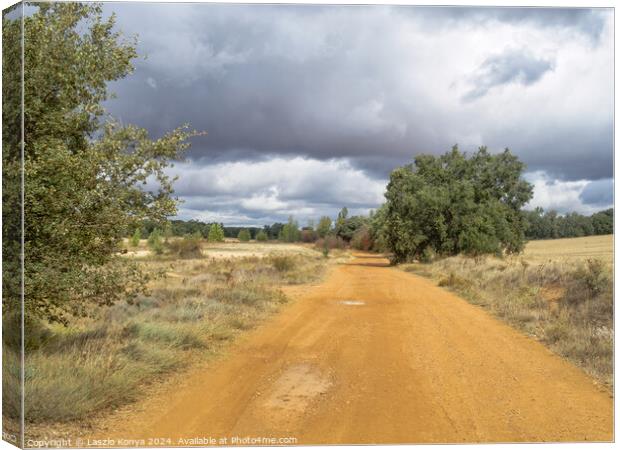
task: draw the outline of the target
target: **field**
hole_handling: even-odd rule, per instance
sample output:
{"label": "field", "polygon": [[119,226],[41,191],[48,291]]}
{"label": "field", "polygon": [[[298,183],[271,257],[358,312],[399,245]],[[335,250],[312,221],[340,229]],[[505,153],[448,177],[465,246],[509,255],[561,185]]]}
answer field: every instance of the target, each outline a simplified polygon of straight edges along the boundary
{"label": "field", "polygon": [[468,258],[463,256],[441,259],[428,264],[419,263],[403,265],[402,269],[433,279],[441,286],[453,290],[471,302],[482,307],[543,343],[554,352],[567,358],[607,386],[613,386],[613,235],[579,238],[533,241],[528,243],[523,254],[501,259],[493,257]]}
{"label": "field", "polygon": [[608,264],[613,264],[613,235],[605,235],[601,236],[592,236],[576,238],[545,240],[536,240],[528,242],[522,257],[528,261],[536,263],[540,263],[551,260],[556,262],[561,261],[572,261],[589,259],[590,258],[599,259]]}
{"label": "field", "polygon": [[[230,239],[220,243],[202,242],[200,245],[202,256],[212,259],[220,259],[244,257],[263,257],[271,255],[275,253],[283,255],[291,254],[295,255],[302,254],[308,256],[317,254],[312,245],[282,243],[278,242],[240,242],[235,239]],[[149,248],[146,240],[141,240],[137,247],[133,247],[128,244],[127,238],[124,244],[126,252],[124,256],[128,257],[143,258],[151,256],[152,252]],[[171,240],[180,240],[180,238],[171,238]]]}
{"label": "field", "polygon": [[[282,287],[319,281],[328,267],[346,257],[345,252],[332,252],[328,258],[309,247],[280,244],[237,243],[203,244],[205,256],[189,259],[173,258],[167,255],[156,256],[147,251],[143,242],[138,250],[144,252],[137,259],[153,278],[149,286],[149,292],[132,303],[120,303],[99,312],[95,317],[75,320],[67,327],[60,325],[41,325],[27,329],[26,379],[26,411],[28,435],[39,435],[55,427],[61,429],[65,424],[77,421],[83,426],[90,418],[118,408],[139,398],[147,386],[199,361],[205,361],[218,354],[239,334],[254,327],[289,301]],[[5,393],[17,393],[18,354],[5,348]],[[5,416],[18,417],[19,399],[5,395],[4,404]]]}

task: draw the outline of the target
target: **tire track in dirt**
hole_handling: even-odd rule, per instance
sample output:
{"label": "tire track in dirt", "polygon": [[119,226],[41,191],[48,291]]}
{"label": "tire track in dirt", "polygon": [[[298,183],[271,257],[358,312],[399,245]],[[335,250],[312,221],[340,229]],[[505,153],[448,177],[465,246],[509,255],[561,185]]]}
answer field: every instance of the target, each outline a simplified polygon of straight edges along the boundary
{"label": "tire track in dirt", "polygon": [[387,261],[376,255],[358,254],[354,260],[333,270],[325,282],[319,286],[289,289],[297,301],[237,342],[227,356],[210,367],[190,371],[182,387],[168,389],[140,405],[140,411],[107,420],[103,430],[93,435],[136,439],[154,437],[172,438],[172,445],[187,445],[192,442],[178,440],[205,437],[296,437],[298,444],[320,444],[573,441],[610,441],[613,437],[613,399],[581,370],[471,304],[421,278],[386,266]]}

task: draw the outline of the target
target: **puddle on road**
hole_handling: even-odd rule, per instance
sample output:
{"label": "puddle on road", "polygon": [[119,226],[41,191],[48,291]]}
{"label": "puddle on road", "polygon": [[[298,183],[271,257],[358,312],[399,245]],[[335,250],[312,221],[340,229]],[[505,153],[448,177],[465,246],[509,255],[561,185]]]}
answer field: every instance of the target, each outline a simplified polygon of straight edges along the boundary
{"label": "puddle on road", "polygon": [[365,302],[357,300],[341,300],[343,301],[339,301],[339,303],[348,306],[358,306],[365,305]]}

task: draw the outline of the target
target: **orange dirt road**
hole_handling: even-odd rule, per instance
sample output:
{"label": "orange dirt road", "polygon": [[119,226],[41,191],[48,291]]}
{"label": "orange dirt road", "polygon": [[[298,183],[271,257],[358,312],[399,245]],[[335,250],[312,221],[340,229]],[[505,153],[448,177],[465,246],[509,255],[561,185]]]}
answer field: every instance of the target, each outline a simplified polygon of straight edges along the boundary
{"label": "orange dirt road", "polygon": [[231,438],[296,438],[296,444],[436,443],[542,441],[609,441],[613,439],[613,399],[579,369],[549,351],[545,347],[495,319],[481,309],[419,277],[386,266],[388,261],[374,255],[359,254],[349,263],[336,267],[321,286],[294,288],[287,292],[298,300],[238,341],[227,355],[206,369],[191,371],[182,386],[173,386],[157,398],[147,400],[141,411],[107,426],[111,438],[170,438],[168,445],[204,445],[200,438]]}

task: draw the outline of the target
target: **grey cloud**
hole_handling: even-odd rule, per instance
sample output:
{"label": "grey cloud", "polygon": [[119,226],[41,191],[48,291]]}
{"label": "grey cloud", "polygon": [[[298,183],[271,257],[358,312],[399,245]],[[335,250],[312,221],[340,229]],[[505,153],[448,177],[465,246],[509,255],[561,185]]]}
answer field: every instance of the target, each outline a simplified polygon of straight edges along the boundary
{"label": "grey cloud", "polygon": [[[193,159],[206,158],[212,161],[263,158],[267,155],[302,155],[322,159],[344,156],[376,177],[385,178],[392,168],[407,162],[418,152],[445,152],[456,141],[466,149],[485,144],[493,148],[511,147],[533,170],[552,167],[566,177],[575,176],[577,162],[584,168],[580,177],[598,178],[610,175],[608,124],[586,117],[577,139],[562,137],[573,134],[576,122],[530,115],[535,123],[551,122],[556,129],[556,142],[542,147],[547,133],[536,131],[538,138],[525,140],[523,129],[510,129],[506,124],[487,120],[480,112],[456,105],[449,107],[435,97],[450,86],[433,85],[432,71],[457,71],[450,54],[427,57],[427,47],[443,35],[439,30],[424,32],[426,41],[404,39],[422,23],[435,20],[458,25],[454,40],[466,33],[480,20],[495,21],[581,30],[605,20],[609,15],[593,10],[420,8],[234,5],[107,4],[117,13],[119,28],[139,36],[139,53],[148,56],[136,62],[136,74],[110,85],[119,97],[106,103],[110,112],[123,121],[147,127],[155,136],[188,121],[194,128],[209,131],[206,137],[195,139],[189,156]],[[533,57],[525,49],[488,57],[469,95],[491,97],[495,86],[509,82],[531,85],[552,67],[551,60]],[[421,68],[428,72],[426,78],[415,77]],[[156,80],[156,91],[149,80]]]}
{"label": "grey cloud", "polygon": [[614,183],[613,179],[603,179],[601,180],[591,181],[585,186],[580,195],[580,200],[586,204],[596,206],[605,206],[613,204],[613,187]]}
{"label": "grey cloud", "polygon": [[573,34],[584,36],[594,44],[600,39],[605,20],[605,14],[611,13],[611,8],[586,8],[514,7],[429,7],[420,9],[421,16],[429,27],[447,27],[464,22],[476,26],[492,25],[494,23],[504,23],[567,30]]}
{"label": "grey cloud", "polygon": [[553,70],[554,65],[553,61],[542,58],[535,57],[526,50],[507,49],[503,53],[490,56],[483,62],[478,70],[471,78],[470,83],[475,86],[461,98],[465,101],[472,101],[486,95],[492,88],[501,86],[506,84],[515,83],[527,86],[532,84],[539,80],[547,72]]}
{"label": "grey cloud", "polygon": [[[613,139],[613,39],[613,15],[611,9],[394,7],[378,6],[244,5],[138,3],[105,5],[108,12],[116,11],[119,28],[129,35],[137,34],[139,59],[134,74],[109,86],[119,97],[105,103],[111,114],[123,122],[146,127],[155,137],[186,122],[209,135],[194,139],[188,155],[193,167],[206,167],[233,161],[261,162],[279,158],[303,157],[323,162],[337,157],[364,171],[369,180],[384,182],[392,168],[409,162],[417,153],[444,153],[456,142],[466,151],[486,144],[494,152],[509,146],[533,171],[542,170],[561,180],[599,179],[612,177]],[[329,192],[302,192],[308,202],[341,202]],[[292,206],[298,198],[282,191],[277,198]],[[184,199],[201,193],[181,186]],[[216,208],[223,212],[232,200],[227,198]],[[247,217],[270,214],[247,210]],[[369,207],[370,202],[360,202],[360,208]],[[463,96],[478,99],[463,102]],[[209,192],[209,198],[223,193]]]}

